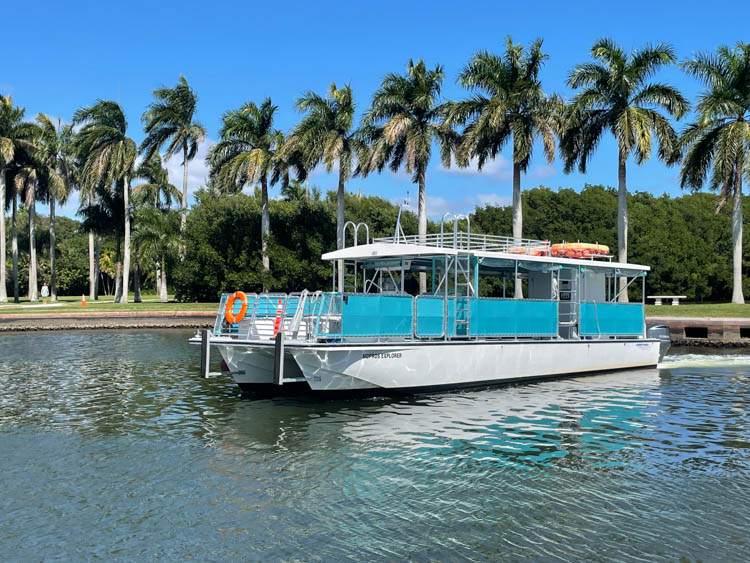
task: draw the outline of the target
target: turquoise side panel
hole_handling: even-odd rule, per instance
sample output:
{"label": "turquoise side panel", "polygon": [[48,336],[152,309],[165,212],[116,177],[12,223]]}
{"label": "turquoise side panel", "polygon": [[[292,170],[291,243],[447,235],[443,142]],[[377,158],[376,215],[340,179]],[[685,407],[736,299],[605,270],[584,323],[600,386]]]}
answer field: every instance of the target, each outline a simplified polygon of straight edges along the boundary
{"label": "turquoise side panel", "polygon": [[455,323],[456,317],[455,308],[455,300],[452,299],[448,301],[448,308],[447,317],[448,315],[447,324],[447,328],[448,336],[456,336]]}
{"label": "turquoise side panel", "polygon": [[343,301],[342,312],[342,336],[412,336],[413,301],[412,297],[394,296],[380,296],[350,295]]}
{"label": "turquoise side panel", "polygon": [[639,335],[643,333],[644,327],[644,307],[640,304],[608,303],[581,303],[580,308],[579,333],[586,336],[605,335]]}
{"label": "turquoise side panel", "polygon": [[437,298],[427,297],[419,297],[416,301],[417,325],[417,336],[435,337],[444,335],[443,334],[444,301],[442,297]]}
{"label": "turquoise side panel", "polygon": [[[436,337],[443,336],[443,328],[444,302],[443,297],[435,297],[423,296],[416,299],[417,317],[416,323],[417,331],[417,336],[432,337]],[[447,317],[446,330],[448,336],[455,336],[455,302],[452,298],[447,301]]]}
{"label": "turquoise side panel", "polygon": [[506,299],[487,299],[479,298],[472,301],[471,305],[470,330],[472,335],[483,336],[554,336],[558,334],[558,301],[541,301]]}

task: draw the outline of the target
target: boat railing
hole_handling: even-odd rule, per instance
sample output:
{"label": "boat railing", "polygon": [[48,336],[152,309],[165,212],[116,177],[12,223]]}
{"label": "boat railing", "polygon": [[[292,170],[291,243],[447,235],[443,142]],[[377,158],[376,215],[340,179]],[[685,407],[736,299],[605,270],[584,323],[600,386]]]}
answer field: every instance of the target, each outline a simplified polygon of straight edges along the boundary
{"label": "boat railing", "polygon": [[[252,340],[272,340],[280,330],[290,341],[361,341],[484,338],[558,338],[561,318],[560,302],[554,299],[546,300],[481,297],[447,297],[439,295],[367,294],[302,291],[298,293],[246,294],[248,304],[245,316],[238,323],[230,324],[225,320],[226,304],[230,294],[222,295],[213,335]],[[643,334],[644,318],[642,304],[581,303],[579,310],[580,335],[588,337],[632,337]],[[241,306],[236,299],[232,312],[238,314]],[[468,319],[460,317],[468,314]]]}
{"label": "boat railing", "polygon": [[[244,317],[235,323],[229,323],[226,319],[226,308],[230,293],[226,293],[221,296],[218,313],[214,325],[213,334],[217,336],[228,336],[241,339],[272,339],[280,331],[296,339],[305,339],[312,328],[312,322],[317,314],[315,307],[319,307],[320,291],[311,294],[305,290],[301,292],[289,293],[246,293],[247,307]],[[232,314],[238,315],[242,306],[241,300],[235,300],[232,307]]]}
{"label": "boat railing", "polygon": [[558,338],[558,300],[544,300],[477,297],[448,297],[437,295],[424,295],[420,296],[377,294],[372,295],[331,293],[323,295],[320,319],[312,336],[316,339],[339,340],[407,340],[485,338],[516,338],[523,337]]}
{"label": "boat railing", "polygon": [[401,235],[397,237],[384,237],[374,238],[373,242],[417,245],[462,250],[481,250],[540,256],[549,256],[550,243],[549,241],[485,234],[473,233],[465,231],[456,231],[454,232],[431,233],[424,235]]}

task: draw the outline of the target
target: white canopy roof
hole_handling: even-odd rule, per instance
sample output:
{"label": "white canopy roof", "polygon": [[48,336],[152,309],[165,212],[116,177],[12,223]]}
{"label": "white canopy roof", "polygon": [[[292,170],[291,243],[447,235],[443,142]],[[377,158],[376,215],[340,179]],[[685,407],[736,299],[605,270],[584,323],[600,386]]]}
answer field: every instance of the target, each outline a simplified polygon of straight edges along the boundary
{"label": "white canopy roof", "polygon": [[538,263],[588,267],[593,268],[628,270],[639,271],[650,271],[650,266],[588,259],[576,259],[547,256],[539,256],[473,249],[469,250],[442,247],[411,244],[377,242],[375,243],[350,247],[324,254],[321,259],[330,261],[339,260],[364,260],[381,258],[424,257],[455,255],[459,252],[463,255],[470,254],[479,257]]}

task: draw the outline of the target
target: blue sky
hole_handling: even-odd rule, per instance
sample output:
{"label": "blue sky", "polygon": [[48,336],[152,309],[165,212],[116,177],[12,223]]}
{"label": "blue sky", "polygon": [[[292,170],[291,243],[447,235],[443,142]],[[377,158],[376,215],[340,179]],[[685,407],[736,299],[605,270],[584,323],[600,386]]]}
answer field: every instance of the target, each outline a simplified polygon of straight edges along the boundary
{"label": "blue sky", "polygon": [[[361,115],[386,72],[402,72],[408,58],[423,58],[430,66],[440,62],[445,68],[444,99],[458,99],[467,93],[455,83],[457,73],[477,49],[501,51],[505,35],[525,44],[538,37],[545,39],[543,49],[550,57],[541,73],[544,89],[569,98],[572,93],[565,85],[568,72],[577,63],[589,60],[589,48],[596,38],[609,35],[627,49],[636,49],[648,42],[670,42],[681,59],[747,38],[750,4],[743,2],[715,2],[678,1],[612,3],[600,2],[396,2],[385,0],[376,2],[125,2],[7,2],[0,12],[5,56],[0,72],[0,92],[12,95],[16,103],[26,108],[29,119],[41,111],[68,121],[76,108],[93,103],[98,98],[120,100],[129,119],[129,134],[139,143],[143,137],[140,119],[155,87],[174,84],[180,74],[185,75],[199,96],[198,118],[208,130],[209,143],[217,139],[222,112],[270,96],[279,109],[277,127],[287,131],[299,120],[292,101],[309,88],[323,94],[330,82],[351,83]],[[509,148],[481,174],[473,170],[442,170],[436,150],[427,178],[428,212],[437,217],[445,211],[465,211],[486,203],[508,203],[511,195]],[[538,186],[581,188],[586,183],[616,184],[616,146],[607,138],[600,146],[586,175],[563,173],[559,160],[548,166],[539,148],[522,182],[523,189]],[[628,171],[629,190],[680,194],[676,171],[653,159],[640,167],[631,162]],[[346,188],[395,200],[417,192],[406,174],[389,172],[351,181]],[[700,85],[676,68],[662,71],[656,78],[679,87],[692,102],[700,91]],[[207,144],[191,166],[190,189],[201,185],[207,171],[201,159]],[[324,189],[335,189],[336,177],[317,171],[311,181]],[[176,159],[168,164],[173,182],[181,188],[180,164]],[[79,201],[75,196],[62,212],[73,215]]]}

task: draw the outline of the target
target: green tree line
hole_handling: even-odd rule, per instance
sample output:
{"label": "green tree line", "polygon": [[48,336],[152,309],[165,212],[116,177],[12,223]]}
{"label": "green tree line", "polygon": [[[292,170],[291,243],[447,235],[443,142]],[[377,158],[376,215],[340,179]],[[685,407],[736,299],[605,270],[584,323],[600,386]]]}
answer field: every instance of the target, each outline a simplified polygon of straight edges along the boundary
{"label": "green tree line", "polygon": [[[180,301],[214,301],[224,292],[240,289],[248,291],[298,291],[302,289],[332,289],[332,266],[320,260],[321,255],[337,248],[337,194],[331,191],[323,198],[315,188],[310,199],[294,180],[282,199],[269,201],[269,215],[276,227],[267,240],[270,270],[263,270],[261,241],[255,234],[262,220],[262,198],[260,194],[222,194],[214,190],[200,190],[186,220],[184,259],[175,250],[167,267],[174,272],[173,290]],[[631,261],[653,267],[646,280],[647,294],[686,294],[691,301],[726,301],[732,294],[731,240],[725,235],[731,224],[731,212],[725,209],[716,214],[713,207],[715,196],[707,193],[688,194],[678,197],[637,192],[628,197],[633,226],[631,237]],[[588,241],[616,245],[618,193],[616,188],[588,185],[580,192],[570,189],[552,190],[542,186],[527,190],[522,202],[526,233],[533,238],[554,241]],[[87,237],[84,223],[61,217],[58,225],[59,283],[62,294],[85,293],[88,283]],[[367,222],[372,237],[392,237],[399,206],[376,196],[358,196],[346,193],[346,221]],[[470,216],[473,231],[491,234],[506,234],[512,227],[512,206],[487,206],[477,208]],[[49,254],[48,217],[38,216],[37,248],[40,260],[40,280],[49,282]],[[113,259],[116,242],[113,236],[102,242],[100,280],[112,293],[115,276]],[[401,219],[406,232],[417,232],[418,216],[405,211]],[[28,234],[19,236],[21,265],[28,266]],[[156,288],[155,272],[144,272],[143,283],[150,289]],[[28,213],[23,207],[18,216],[22,234],[28,223]],[[21,292],[27,292],[28,277],[21,268]],[[428,232],[439,232],[439,224],[429,221]],[[353,244],[351,230],[347,232],[346,245]],[[745,198],[744,205],[750,208],[750,198]],[[742,258],[750,263],[750,252]]]}

